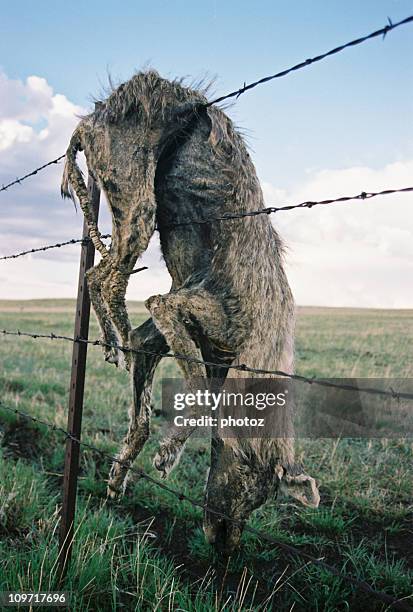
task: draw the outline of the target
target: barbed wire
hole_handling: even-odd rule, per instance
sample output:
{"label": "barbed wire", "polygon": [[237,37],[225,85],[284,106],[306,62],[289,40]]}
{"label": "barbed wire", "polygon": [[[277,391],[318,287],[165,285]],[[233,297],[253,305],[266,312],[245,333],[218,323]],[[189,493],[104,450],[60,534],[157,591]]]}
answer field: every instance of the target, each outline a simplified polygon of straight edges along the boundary
{"label": "barbed wire", "polygon": [[[56,248],[60,248],[68,245],[81,244],[86,244],[92,240],[88,237],[78,239],[73,239],[66,241],[62,242],[31,249],[14,254],[4,256],[0,257],[0,261],[3,260],[13,259],[30,254],[48,250]],[[106,234],[101,236],[103,239],[112,237],[111,234]]]}
{"label": "barbed wire", "polygon": [[16,408],[9,407],[0,399],[0,408],[52,430],[60,433],[77,444],[99,454],[100,457],[116,463],[157,487],[176,497],[181,502],[186,501],[194,507],[210,513],[242,528],[262,540],[294,556],[303,558],[322,569],[339,578],[349,583],[354,587],[397,609],[406,612],[413,612],[413,608],[403,603],[402,598],[396,598],[384,592],[375,590],[365,581],[343,573],[335,567],[325,562],[322,558],[318,558],[289,544],[277,539],[270,535],[248,525],[205,503],[193,499],[184,493],[173,488],[161,481],[151,476],[141,468],[133,466],[130,462],[124,461],[89,443],[80,440],[63,428],[33,416]]}
{"label": "barbed wire", "polygon": [[410,16],[394,24],[388,17],[388,24],[382,28],[362,37],[353,40],[312,58],[307,59],[291,67],[269,76],[264,77],[250,84],[245,84],[240,88],[228,94],[219,97],[207,103],[206,107],[223,102],[225,100],[235,97],[237,98],[246,92],[262,84],[287,75],[293,72],[307,67],[328,57],[341,52],[348,48],[362,44],[368,40],[382,35],[384,37],[392,30],[413,21],[413,16]]}
{"label": "barbed wire", "polygon": [[252,217],[263,214],[271,214],[283,211],[287,211],[306,208],[310,209],[316,206],[343,203],[356,200],[364,200],[373,198],[378,196],[389,195],[397,193],[412,192],[413,187],[404,187],[406,188],[388,189],[376,192],[368,192],[364,191],[359,194],[352,196],[343,196],[336,198],[328,199],[317,201],[305,201],[298,204],[288,205],[277,207],[272,206],[257,210],[234,213],[225,213],[224,215],[215,217],[209,217],[205,219],[195,220],[190,220],[167,225],[167,227],[172,227],[183,226],[193,224],[207,224],[214,221],[222,221],[247,217]]}
{"label": "barbed wire", "polygon": [[117,344],[113,344],[107,343],[101,340],[89,340],[79,337],[75,338],[50,332],[49,334],[28,332],[19,330],[15,331],[2,329],[0,333],[6,336],[28,337],[34,339],[64,340],[73,343],[79,343],[106,348],[113,348],[125,353],[148,354],[146,355],[177,359],[212,367],[216,367],[228,370],[232,370],[283,377],[302,382],[327,387],[375,395],[390,397],[399,400],[413,400],[413,393],[396,391],[392,387],[388,390],[369,387],[359,387],[354,385],[348,384],[335,383],[330,380],[313,377],[307,377],[303,375],[287,373],[281,370],[270,370],[251,367],[245,364],[224,364],[207,361],[179,353],[174,353],[168,352],[164,353],[152,351],[145,349],[138,349],[127,347]]}
{"label": "barbed wire", "polygon": [[[316,206],[350,202],[349,201],[370,199],[379,196],[389,195],[399,193],[413,192],[413,187],[403,187],[405,188],[387,189],[376,192],[369,192],[363,191],[359,194],[352,196],[344,196],[316,201],[305,201],[298,204],[288,205],[278,207],[272,206],[257,210],[235,213],[226,213],[221,216],[211,217],[197,220],[195,219],[166,225],[165,227],[177,227],[189,225],[198,225],[207,224],[216,221],[223,221],[247,217],[252,217],[263,214],[274,214],[279,212],[305,208],[311,209]],[[25,255],[48,250],[74,244],[86,243],[91,238],[84,238],[82,239],[73,239],[63,242],[31,249],[16,253],[0,257],[0,261],[17,258]],[[111,238],[111,234],[106,234],[101,236],[102,239]]]}
{"label": "barbed wire", "polygon": [[[307,67],[328,57],[341,52],[350,47],[354,47],[363,43],[370,39],[380,36],[384,37],[391,31],[401,26],[409,23],[413,21],[413,16],[410,16],[394,24],[388,17],[388,24],[382,28],[362,37],[355,39],[328,51],[320,55],[305,60],[291,67],[281,71],[275,74],[264,77],[250,84],[245,84],[239,89],[217,98],[204,104],[203,107],[208,107],[234,97],[238,97],[248,91],[260,85],[270,81],[287,75],[293,72]],[[57,158],[41,166],[21,177],[16,179],[8,184],[1,187],[0,192],[4,191],[34,175],[51,165],[57,163],[65,157],[65,153]]]}
{"label": "barbed wire", "polygon": [[35,175],[39,172],[51,165],[56,164],[64,158],[65,153],[57,158],[41,166],[21,177],[16,179],[8,184],[4,185],[0,188],[0,192],[5,191],[9,188],[17,184],[19,184],[28,178]]}

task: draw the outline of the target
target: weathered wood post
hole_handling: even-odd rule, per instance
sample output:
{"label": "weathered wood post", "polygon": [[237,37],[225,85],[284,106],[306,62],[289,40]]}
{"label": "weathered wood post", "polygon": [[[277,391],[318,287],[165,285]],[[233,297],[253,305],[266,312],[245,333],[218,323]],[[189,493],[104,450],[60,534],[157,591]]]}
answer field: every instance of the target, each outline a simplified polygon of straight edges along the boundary
{"label": "weathered wood post", "polygon": [[[59,538],[59,579],[61,580],[65,577],[71,556],[73,540],[80,449],[79,444],[68,438],[66,444],[63,484],[63,497]],[[87,343],[74,343],[73,347],[70,386],[68,420],[67,431],[77,439],[81,438],[81,430],[87,351]],[[90,299],[85,275],[87,270],[94,265],[95,249],[91,240],[86,240],[82,243],[78,287],[74,333],[74,337],[88,339],[90,312]],[[88,183],[89,200],[96,219],[98,218],[100,199],[100,191],[97,185],[89,174]],[[83,223],[83,238],[88,238],[89,234],[86,221]]]}

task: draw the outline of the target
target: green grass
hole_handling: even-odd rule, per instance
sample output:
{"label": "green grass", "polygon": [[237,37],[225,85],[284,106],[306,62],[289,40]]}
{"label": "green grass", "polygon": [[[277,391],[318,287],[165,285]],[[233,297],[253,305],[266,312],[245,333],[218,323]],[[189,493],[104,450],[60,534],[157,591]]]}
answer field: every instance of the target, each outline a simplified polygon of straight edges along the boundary
{"label": "green grass", "polygon": [[[382,605],[349,587],[344,581],[260,541],[255,535],[244,533],[241,550],[232,557],[227,568],[203,539],[200,511],[146,482],[132,477],[125,497],[118,503],[108,503],[104,497],[109,466],[98,453],[85,449],[82,453],[75,548],[65,590],[72,592],[71,610],[262,610],[266,609],[295,610],[385,610]],[[308,510],[283,500],[270,500],[252,516],[249,524],[326,561],[396,597],[408,597],[413,591],[412,476],[413,443],[407,439],[299,440],[297,454],[320,483],[321,501],[320,510]],[[56,587],[56,531],[64,448],[62,436],[0,410],[1,445],[0,477],[0,590],[29,590]],[[395,311],[305,308],[298,311],[296,371],[309,376],[413,378],[413,311]],[[2,402],[66,428],[67,396],[72,345],[61,341],[2,337],[0,347],[0,382]],[[89,347],[83,423],[83,439],[111,453],[116,452],[127,428],[127,411],[132,397],[128,375],[105,363],[99,348]],[[0,328],[72,334],[74,305],[69,299],[25,302],[0,302]],[[168,484],[201,501],[209,457],[206,440],[193,439]],[[154,435],[136,462],[156,477],[151,461],[159,439],[160,417],[153,418]],[[166,359],[158,369],[155,385],[155,406],[160,402],[160,378],[177,375],[176,363]],[[131,310],[133,324],[139,324],[145,317],[142,305],[133,303]],[[89,337],[99,337],[93,318]]]}

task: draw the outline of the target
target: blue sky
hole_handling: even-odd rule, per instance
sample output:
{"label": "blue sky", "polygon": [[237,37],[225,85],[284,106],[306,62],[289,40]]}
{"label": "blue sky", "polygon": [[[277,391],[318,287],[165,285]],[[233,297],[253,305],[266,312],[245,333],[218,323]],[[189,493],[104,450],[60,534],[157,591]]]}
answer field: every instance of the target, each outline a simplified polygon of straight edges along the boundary
{"label": "blue sky", "polygon": [[[106,80],[107,69],[117,78],[126,79],[148,61],[164,75],[217,76],[217,92],[223,93],[324,50],[385,25],[388,15],[395,21],[409,15],[413,8],[411,0],[315,1],[223,1],[160,1],[144,2],[124,0],[120,3],[104,1],[70,2],[44,0],[40,3],[12,1],[2,8],[3,33],[0,44],[2,64],[9,77],[24,78],[32,74],[40,74],[58,91],[77,104],[87,106]],[[391,158],[413,154],[413,139],[406,140],[407,118],[413,110],[412,81],[413,38],[411,25],[390,34],[384,42],[377,39],[298,73],[268,84],[239,100],[230,115],[250,133],[250,142],[264,179],[273,180],[275,176],[284,186],[299,177],[305,168],[324,168],[326,160],[337,166],[364,163],[378,167]]]}
{"label": "blue sky", "polygon": [[[44,0],[40,3],[14,1],[2,6],[2,35],[0,41],[0,68],[5,77],[6,93],[32,76],[44,79],[53,91],[48,98],[59,95],[59,118],[70,112],[61,111],[64,96],[74,111],[90,107],[92,98],[107,81],[107,70],[117,79],[125,80],[136,70],[149,63],[164,76],[216,77],[215,92],[221,94],[383,26],[389,17],[396,21],[413,13],[411,0],[388,0],[287,2],[263,0],[253,3],[242,0],[193,2],[186,1],[114,2],[89,0],[68,2]],[[341,195],[341,189],[358,189],[353,169],[364,168],[374,185],[359,185],[363,189],[373,189],[385,175],[391,180],[404,175],[397,164],[406,166],[413,158],[413,60],[413,25],[407,25],[389,34],[385,40],[376,39],[291,75],[264,85],[241,97],[227,112],[244,129],[269,204],[280,198],[317,197],[316,190],[324,195]],[[7,129],[7,138],[11,139],[0,156],[0,183],[29,168],[37,160],[35,147],[23,128],[29,125],[37,135],[50,123],[46,101],[43,108],[31,116],[28,111],[19,117],[3,112],[4,117],[18,121],[19,139],[10,135],[10,120]],[[18,223],[18,210],[28,217],[34,213],[27,197],[35,198],[37,186],[41,194],[37,210],[46,212],[53,206],[64,206],[57,198],[59,171],[48,174],[48,183],[33,180],[31,187],[21,187],[18,194],[7,192],[8,207],[0,213],[2,217],[13,209],[7,232],[13,236],[10,247],[18,244],[12,221]],[[53,234],[61,223],[58,239],[79,225],[79,219],[65,218],[73,212],[65,205],[64,209],[54,209]],[[74,122],[61,120],[54,128],[56,135],[46,152],[63,152]],[[401,302],[384,299],[385,291],[382,286],[381,293],[372,289],[365,305],[413,305],[413,297],[405,292]],[[292,248],[304,262],[304,238],[310,218],[297,215],[295,223],[299,225],[300,245]],[[295,230],[289,221],[283,221],[288,241],[294,243]],[[31,84],[16,94],[31,104]],[[330,221],[327,212],[312,216],[316,225]],[[339,292],[338,302],[351,304],[357,299]],[[316,296],[299,290],[300,300],[314,302]],[[39,239],[45,237],[45,228],[35,220]],[[320,179],[330,172],[323,188],[319,187]],[[320,298],[323,303],[332,302],[323,291]],[[406,196],[402,204],[396,199],[394,206],[406,207]],[[325,193],[326,188],[337,188],[337,194]],[[400,222],[397,231],[405,231],[405,223]],[[292,280],[299,274],[293,264]],[[309,247],[308,257],[317,258]],[[379,248],[383,251],[393,246],[387,244]],[[43,87],[43,101],[48,94]],[[39,148],[39,163],[43,153]],[[341,221],[341,211],[335,218]]]}

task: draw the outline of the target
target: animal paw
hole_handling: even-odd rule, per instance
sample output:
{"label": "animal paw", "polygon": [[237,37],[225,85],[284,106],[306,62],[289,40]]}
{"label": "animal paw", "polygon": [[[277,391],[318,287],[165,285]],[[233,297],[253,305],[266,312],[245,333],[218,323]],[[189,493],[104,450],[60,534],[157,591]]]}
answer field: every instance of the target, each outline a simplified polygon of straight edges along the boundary
{"label": "animal paw", "polygon": [[281,478],[280,483],[280,492],[286,496],[290,496],[294,498],[305,506],[309,507],[318,508],[320,501],[320,496],[316,481],[315,479],[304,472],[292,475],[287,472],[281,477],[279,474],[278,478]]}
{"label": "animal paw", "polygon": [[115,364],[117,367],[119,363],[119,352],[117,348],[109,347],[104,347],[104,351],[105,361],[109,363]]}
{"label": "animal paw", "polygon": [[123,489],[115,489],[111,483],[109,481],[107,488],[107,497],[113,500],[119,499],[123,494]]}
{"label": "animal paw", "polygon": [[161,444],[159,450],[155,456],[153,462],[155,468],[162,473],[162,478],[166,478],[179,461],[183,448],[182,442],[170,440]]}
{"label": "animal paw", "polygon": [[117,463],[114,463],[111,468],[108,481],[107,492],[107,497],[113,500],[120,498],[125,493],[127,478],[126,479],[127,473],[125,468]]}

